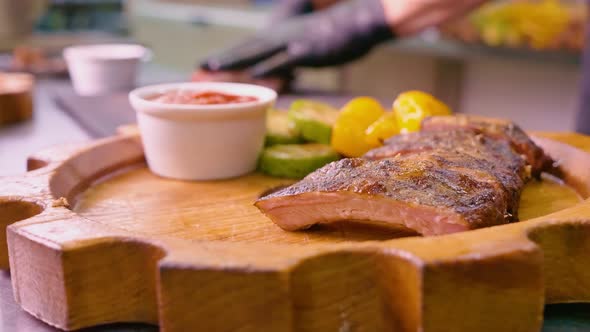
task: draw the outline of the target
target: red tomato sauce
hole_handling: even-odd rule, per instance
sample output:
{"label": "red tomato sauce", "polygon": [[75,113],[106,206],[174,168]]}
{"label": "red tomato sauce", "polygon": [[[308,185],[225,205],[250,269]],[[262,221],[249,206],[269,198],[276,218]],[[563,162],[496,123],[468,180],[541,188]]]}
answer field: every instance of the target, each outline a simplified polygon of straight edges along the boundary
{"label": "red tomato sauce", "polygon": [[152,101],[169,104],[180,104],[203,105],[208,105],[231,104],[253,102],[259,99],[256,97],[250,96],[236,95],[212,91],[197,92],[182,90],[174,90],[145,98]]}

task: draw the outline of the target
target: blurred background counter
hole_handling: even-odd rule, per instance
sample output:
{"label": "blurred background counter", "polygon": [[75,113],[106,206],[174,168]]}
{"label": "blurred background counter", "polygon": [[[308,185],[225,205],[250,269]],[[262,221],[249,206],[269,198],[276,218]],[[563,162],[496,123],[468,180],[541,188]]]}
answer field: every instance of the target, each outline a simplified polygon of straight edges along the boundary
{"label": "blurred background counter", "polygon": [[[389,97],[404,90],[419,89],[434,93],[459,111],[511,118],[528,129],[547,130],[573,130],[579,90],[579,51],[583,39],[580,35],[584,25],[586,11],[581,1],[540,0],[540,5],[549,16],[540,18],[569,33],[553,38],[569,42],[546,41],[544,45],[535,45],[549,50],[532,50],[525,34],[548,34],[547,30],[530,28],[519,35],[510,25],[511,18],[522,14],[523,9],[497,10],[498,3],[489,6],[444,28],[442,33],[430,31],[421,36],[384,45],[363,60],[349,66],[323,70],[304,70],[299,77],[299,86],[314,89]],[[94,0],[90,1],[70,0],[52,0],[45,3],[48,7],[37,24],[35,40],[40,43],[65,35],[80,40],[77,34],[89,31],[107,41],[107,36],[123,37],[143,43],[153,49],[155,63],[181,71],[191,72],[197,63],[207,55],[252,33],[266,24],[273,1],[223,0]],[[40,11],[42,0],[26,0],[20,5],[31,12]],[[534,39],[543,41],[544,35]],[[501,1],[500,5],[511,2]]]}
{"label": "blurred background counter", "polygon": [[[511,118],[528,129],[545,130],[573,130],[578,103],[579,59],[579,50],[571,49],[534,50],[520,44],[517,48],[486,46],[480,38],[473,43],[443,37],[438,32],[430,31],[422,36],[388,44],[376,50],[366,58],[352,65],[332,69],[303,71],[299,77],[300,85],[314,89],[340,91],[356,95],[394,96],[403,90],[416,89],[432,92],[450,104],[458,111]],[[182,70],[190,70],[207,54],[240,39],[266,24],[270,7],[268,3],[263,4],[246,1],[135,0],[127,3],[129,31],[134,38],[152,47],[155,52],[155,61]],[[585,18],[585,9],[575,2],[572,11]]]}
{"label": "blurred background counter", "polygon": [[[429,31],[418,37],[389,43],[377,49],[361,61],[348,66],[318,70],[303,70],[298,77],[298,87],[321,91],[380,97],[384,100],[391,100],[401,91],[416,89],[431,92],[451,105],[456,111],[511,118],[528,130],[573,130],[579,95],[581,34],[586,18],[586,10],[580,1],[570,1],[561,6],[557,0],[540,0],[539,5],[548,6],[540,15],[546,27],[548,21],[570,34],[565,37],[561,32],[555,40],[546,39],[547,30],[523,25],[517,32],[510,21],[522,14],[522,8],[511,9],[508,13],[495,7],[511,2],[497,2],[438,31]],[[0,0],[0,48],[9,54],[16,45],[29,44],[54,50],[58,54],[65,45],[117,41],[137,41],[151,48],[154,56],[150,68],[159,68],[142,73],[142,81],[157,82],[172,76],[181,80],[188,80],[199,61],[207,55],[239,40],[267,24],[273,1],[221,0],[94,0],[90,1],[72,0]],[[51,103],[51,87],[63,83],[45,82],[41,79],[38,85],[42,91],[37,91],[39,114],[34,122],[51,123],[52,119],[60,117],[59,108]],[[17,128],[0,128],[0,155],[8,142],[15,147],[35,125],[25,123]],[[48,145],[79,136],[65,124],[52,134],[55,139],[38,139],[35,147],[45,141]],[[23,149],[23,156],[31,152]]]}

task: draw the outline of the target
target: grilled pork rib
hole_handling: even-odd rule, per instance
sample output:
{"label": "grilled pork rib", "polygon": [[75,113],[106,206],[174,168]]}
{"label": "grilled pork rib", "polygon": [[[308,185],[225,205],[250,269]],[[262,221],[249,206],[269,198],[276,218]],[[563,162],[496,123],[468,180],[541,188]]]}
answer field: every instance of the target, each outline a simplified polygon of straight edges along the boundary
{"label": "grilled pork rib", "polygon": [[537,177],[545,170],[549,169],[553,166],[554,162],[550,157],[546,155],[540,147],[536,145],[522,129],[512,122],[507,120],[487,118],[478,116],[468,115],[457,115],[453,116],[439,116],[427,118],[422,122],[422,131],[437,131],[441,130],[446,131],[454,129],[469,129],[493,138],[504,140],[510,143],[513,149],[518,153],[524,156],[532,168],[532,173]]}
{"label": "grilled pork rib", "polygon": [[[501,224],[516,220],[521,190],[530,177],[530,162],[548,159],[540,149],[521,131],[509,128],[490,119],[488,124],[480,118],[475,119],[478,125],[462,125],[471,121],[462,117],[458,121],[445,117],[440,126],[432,119],[426,131],[394,137],[386,142],[386,146],[369,152],[363,159],[344,159],[321,168],[294,185],[259,199],[255,205],[280,227],[288,231],[305,229],[315,224],[347,220],[353,220],[409,229],[424,235],[433,235],[451,233]],[[539,149],[541,154],[528,152],[524,147]],[[518,131],[523,134],[528,141],[522,139]],[[453,121],[462,124],[454,126]]]}
{"label": "grilled pork rib", "polygon": [[[452,159],[447,158],[443,166],[458,166],[462,165],[468,168],[484,171],[495,177],[495,182],[505,191],[508,198],[508,208],[507,215],[509,221],[518,221],[517,217],[520,195],[525,182],[530,179],[530,168],[522,157],[514,152],[510,144],[503,140],[499,140],[468,130],[452,130],[448,131],[421,132],[396,136],[386,141],[386,145],[368,152],[364,158],[375,160],[421,152],[432,151],[444,151],[455,152]],[[474,160],[470,163],[465,156],[469,156]]]}

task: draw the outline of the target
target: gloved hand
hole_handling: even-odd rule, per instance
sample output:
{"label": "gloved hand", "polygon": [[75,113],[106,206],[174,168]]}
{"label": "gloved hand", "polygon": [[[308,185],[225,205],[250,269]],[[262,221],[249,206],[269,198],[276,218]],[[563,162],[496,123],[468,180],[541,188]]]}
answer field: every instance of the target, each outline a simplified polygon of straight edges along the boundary
{"label": "gloved hand", "polygon": [[313,11],[322,10],[342,0],[280,0],[277,4],[276,8],[274,9],[270,20],[271,24],[276,24],[293,17],[312,13]]}
{"label": "gloved hand", "polygon": [[273,12],[270,21],[271,25],[278,24],[287,19],[298,16],[306,14],[313,12],[314,8],[313,0],[282,0],[277,6]]}
{"label": "gloved hand", "polygon": [[357,59],[369,52],[371,48],[377,44],[393,37],[393,33],[387,22],[381,0],[349,0],[337,4],[325,10],[287,20],[259,33],[249,40],[242,43],[206,60],[202,65],[203,69],[212,71],[227,70],[240,70],[248,68],[254,77],[263,77],[287,73],[296,67],[316,67],[338,65]]}

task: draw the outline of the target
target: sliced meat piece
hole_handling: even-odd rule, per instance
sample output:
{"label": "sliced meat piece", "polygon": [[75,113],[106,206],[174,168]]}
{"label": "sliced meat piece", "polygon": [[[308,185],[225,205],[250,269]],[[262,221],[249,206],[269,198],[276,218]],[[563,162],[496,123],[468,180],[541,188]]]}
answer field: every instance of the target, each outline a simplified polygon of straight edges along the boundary
{"label": "sliced meat piece", "polygon": [[496,138],[505,140],[511,144],[513,149],[518,153],[524,156],[532,168],[532,174],[539,178],[541,172],[553,169],[554,161],[548,156],[544,152],[540,147],[535,144],[523,130],[511,121],[470,115],[455,115],[453,116],[438,116],[426,118],[422,124],[422,131],[426,132],[443,130],[447,131],[454,128],[464,128]]}
{"label": "sliced meat piece", "polygon": [[497,184],[506,194],[508,201],[508,210],[507,214],[510,221],[518,221],[517,217],[520,195],[524,183],[530,179],[530,169],[524,159],[514,152],[508,142],[488,137],[470,130],[455,129],[448,131],[420,132],[396,136],[386,141],[385,146],[369,151],[364,158],[374,160],[429,151],[446,151],[445,155],[436,154],[432,157],[438,160],[441,167],[463,167],[465,173],[471,170],[484,171],[495,179]]}
{"label": "sliced meat piece", "polygon": [[425,235],[433,235],[451,233],[507,223],[508,199],[505,191],[489,173],[471,167],[481,162],[465,154],[464,161],[441,167],[444,163],[457,157],[448,151],[427,151],[400,157],[372,161],[364,159],[346,159],[332,163],[309,175],[301,181],[289,187],[259,199],[255,205],[280,227],[289,231],[305,229],[315,224],[346,220],[354,220],[387,225],[397,228],[402,226]]}
{"label": "sliced meat piece", "polygon": [[[385,146],[374,149],[365,154],[364,158],[374,160],[393,157],[397,155],[405,155],[420,152],[434,150],[442,150],[455,151],[465,153],[474,154],[491,162],[495,165],[502,165],[514,170],[520,169],[526,164],[526,160],[514,152],[509,142],[492,138],[484,134],[480,134],[471,130],[453,129],[445,131],[419,132],[395,136],[385,141]],[[520,174],[523,178],[528,176],[528,174]]]}

